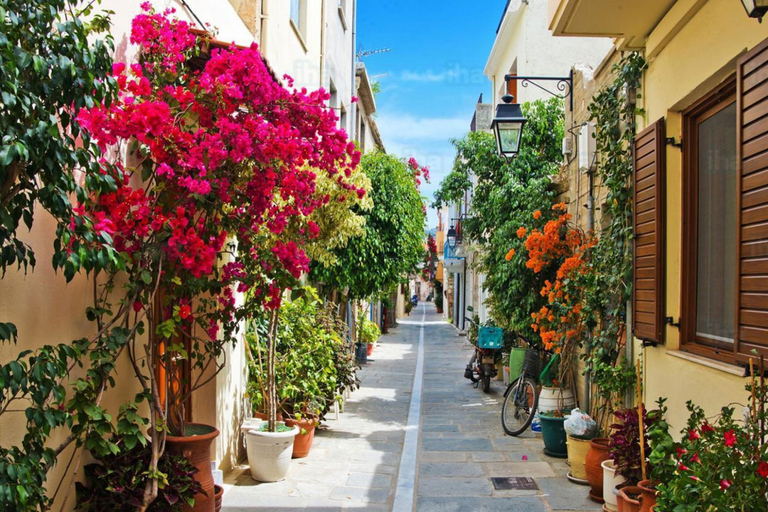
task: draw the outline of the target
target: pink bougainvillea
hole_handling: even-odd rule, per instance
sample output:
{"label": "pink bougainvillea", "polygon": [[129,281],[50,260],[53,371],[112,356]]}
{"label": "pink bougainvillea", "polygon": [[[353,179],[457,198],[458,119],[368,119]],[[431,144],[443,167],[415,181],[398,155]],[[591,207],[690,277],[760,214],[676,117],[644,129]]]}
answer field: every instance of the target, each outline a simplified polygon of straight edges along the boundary
{"label": "pink bougainvillea", "polygon": [[[128,65],[118,62],[112,69],[120,91],[116,101],[81,111],[78,119],[86,134],[105,150],[122,146],[130,149],[125,161],[102,161],[102,173],[113,178],[114,188],[94,191],[76,210],[76,214],[113,239],[114,247],[123,254],[130,269],[150,272],[143,289],[134,290],[138,309],[148,301],[156,280],[162,284],[166,296],[179,299],[206,293],[214,299],[196,302],[196,313],[184,306],[182,318],[193,317],[212,335],[218,335],[220,323],[231,333],[237,314],[231,288],[251,292],[252,299],[277,308],[282,291],[308,269],[309,261],[302,248],[303,243],[318,236],[319,228],[306,217],[329,200],[329,196],[316,194],[315,183],[319,173],[330,176],[341,189],[360,196],[366,193],[347,180],[361,157],[343,130],[337,128],[337,117],[326,105],[330,95],[322,89],[311,92],[286,88],[273,77],[256,46],[217,48],[205,53],[208,43],[192,33],[189,24],[172,18],[173,10],[156,13],[147,2],[133,22],[130,42],[141,46],[141,61]],[[192,56],[206,56],[202,69],[193,67]],[[226,243],[236,238],[237,248]]]}

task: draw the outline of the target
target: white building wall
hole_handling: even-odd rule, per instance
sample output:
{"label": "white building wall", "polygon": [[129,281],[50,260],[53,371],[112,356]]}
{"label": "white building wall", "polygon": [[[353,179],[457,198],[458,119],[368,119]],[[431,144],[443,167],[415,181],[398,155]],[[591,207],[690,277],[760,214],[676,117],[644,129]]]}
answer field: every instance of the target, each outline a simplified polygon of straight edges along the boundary
{"label": "white building wall", "polygon": [[340,8],[338,0],[326,0],[322,2],[325,6],[325,21],[326,31],[325,38],[323,86],[326,90],[330,89],[331,79],[337,90],[338,106],[337,115],[340,119],[341,127],[346,130],[350,137],[354,137],[354,114],[356,106],[350,101],[355,92],[354,41],[353,42],[354,18],[356,14],[356,1],[347,0],[345,8]]}
{"label": "white building wall", "polygon": [[[612,47],[612,42],[605,38],[554,37],[548,29],[548,5],[544,2],[533,0],[512,0],[505,14],[484,71],[485,75],[491,80],[493,91],[493,105],[500,103],[500,97],[506,92],[504,76],[509,73],[516,61],[516,74],[523,76],[568,76],[572,66],[578,63],[584,63],[596,68]],[[516,102],[520,103],[542,99],[547,99],[553,97],[532,84],[525,87],[518,83]],[[542,86],[556,92],[556,82],[540,82]]]}

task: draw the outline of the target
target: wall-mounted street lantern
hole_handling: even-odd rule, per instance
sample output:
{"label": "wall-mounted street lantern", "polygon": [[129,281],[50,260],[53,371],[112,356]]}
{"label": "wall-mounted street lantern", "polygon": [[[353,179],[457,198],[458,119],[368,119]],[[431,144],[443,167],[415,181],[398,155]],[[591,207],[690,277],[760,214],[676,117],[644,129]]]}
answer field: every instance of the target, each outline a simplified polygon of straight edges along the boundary
{"label": "wall-mounted street lantern", "polygon": [[768,11],[768,0],[741,0],[747,13],[749,17],[757,18],[759,22],[762,22],[762,18]]}
{"label": "wall-mounted street lantern", "polygon": [[[514,102],[514,96],[507,94],[501,98],[504,103],[498,104],[496,108],[496,113],[491,126],[495,135],[498,153],[505,158],[512,158],[518,155],[522,138],[522,130],[527,120],[523,115],[520,105]],[[570,96],[570,110],[573,111],[573,103],[572,90],[573,76],[572,71],[568,77],[540,77],[509,75],[504,75],[507,83],[511,80],[520,81],[522,86],[526,87],[531,84],[556,97],[563,99]],[[536,83],[536,81],[557,81],[556,87],[562,94],[556,93],[547,89]],[[768,0],[752,0],[759,2],[768,2]]]}
{"label": "wall-mounted street lantern", "polygon": [[504,103],[497,105],[495,116],[491,125],[496,137],[498,153],[506,158],[511,158],[516,157],[519,151],[523,128],[527,120],[524,116],[519,104],[513,102],[515,98],[511,95],[507,94],[502,97]]}
{"label": "wall-mounted street lantern", "polygon": [[447,240],[448,246],[452,249],[456,248],[457,238],[457,232],[454,227],[453,224],[449,229],[447,233]]}

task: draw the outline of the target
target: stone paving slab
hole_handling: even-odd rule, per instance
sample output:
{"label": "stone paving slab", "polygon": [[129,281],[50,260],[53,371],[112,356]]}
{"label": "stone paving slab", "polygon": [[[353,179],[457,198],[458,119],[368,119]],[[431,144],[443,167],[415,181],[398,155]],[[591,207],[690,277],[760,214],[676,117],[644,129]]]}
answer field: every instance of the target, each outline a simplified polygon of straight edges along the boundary
{"label": "stone paving slab", "polygon": [[423,497],[418,497],[417,510],[420,512],[465,512],[469,511],[476,512],[546,512],[547,510],[542,502],[539,498],[518,498],[514,500],[514,505],[510,500],[470,497],[457,498]]}
{"label": "stone paving slab", "polygon": [[[422,305],[401,325],[383,338],[372,356],[373,361],[361,370],[362,387],[351,394],[337,421],[332,412],[325,422],[327,429],[318,431],[309,458],[293,460],[286,481],[262,485],[251,480],[246,465],[225,479],[224,512],[281,511],[310,511],[327,512],[345,510],[387,511],[416,510],[420,512],[507,512],[554,512],[599,511],[601,507],[587,499],[587,487],[572,484],[565,477],[569,468],[564,460],[544,456],[541,437],[529,431],[518,437],[505,436],[500,424],[500,411],[504,388],[502,381],[493,381],[488,395],[463,378],[463,370],[472,353],[471,348],[452,326],[441,322],[429,303],[424,326],[424,352],[421,395],[413,398],[421,401],[418,425],[408,426],[422,318]],[[523,477],[533,477],[539,490],[495,490],[491,477]],[[418,429],[418,448],[412,454],[403,448],[408,428]],[[407,476],[410,463],[416,475],[398,488],[398,473],[404,468]],[[396,501],[398,492],[413,493],[413,503],[401,500]]]}

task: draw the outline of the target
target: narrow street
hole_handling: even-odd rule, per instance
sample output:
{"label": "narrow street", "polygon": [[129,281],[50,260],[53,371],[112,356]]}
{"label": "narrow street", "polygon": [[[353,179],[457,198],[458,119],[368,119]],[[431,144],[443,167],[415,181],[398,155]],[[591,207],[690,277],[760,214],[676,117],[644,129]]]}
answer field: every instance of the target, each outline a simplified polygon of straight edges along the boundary
{"label": "narrow street", "polygon": [[[306,459],[293,459],[286,481],[260,485],[250,478],[247,466],[231,474],[225,483],[223,512],[242,512],[265,510],[333,510],[362,509],[376,511],[505,511],[526,512],[600,510],[600,506],[587,499],[587,488],[569,482],[566,477],[568,467],[564,460],[543,456],[541,438],[529,431],[518,439],[504,435],[499,419],[503,386],[502,381],[494,381],[487,395],[463,378],[464,367],[471,356],[470,344],[438,315],[431,303],[422,303],[393,332],[382,337],[367,366],[360,372],[362,387],[352,393],[337,421],[332,411],[325,422],[328,428],[317,432],[311,454]],[[536,490],[496,490],[491,479],[496,477],[531,477],[536,485]]]}

